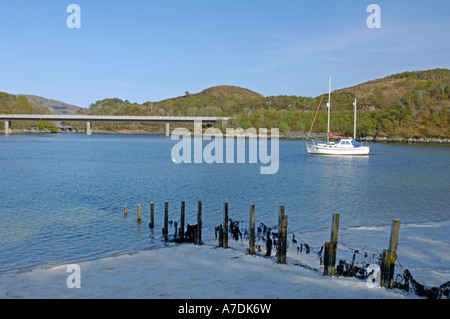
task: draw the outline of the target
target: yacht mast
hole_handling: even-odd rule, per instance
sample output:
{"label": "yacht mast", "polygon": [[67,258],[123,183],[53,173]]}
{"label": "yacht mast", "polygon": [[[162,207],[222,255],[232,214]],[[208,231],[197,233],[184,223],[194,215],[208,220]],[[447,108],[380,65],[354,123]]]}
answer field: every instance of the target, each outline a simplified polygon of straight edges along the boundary
{"label": "yacht mast", "polygon": [[355,102],[353,103],[354,107],[354,130],[353,139],[356,139],[356,107],[357,101],[355,97]]}
{"label": "yacht mast", "polygon": [[327,105],[328,111],[327,131],[327,143],[328,143],[330,139],[329,135],[330,131],[330,116],[331,98],[331,75],[329,78],[329,97]]}

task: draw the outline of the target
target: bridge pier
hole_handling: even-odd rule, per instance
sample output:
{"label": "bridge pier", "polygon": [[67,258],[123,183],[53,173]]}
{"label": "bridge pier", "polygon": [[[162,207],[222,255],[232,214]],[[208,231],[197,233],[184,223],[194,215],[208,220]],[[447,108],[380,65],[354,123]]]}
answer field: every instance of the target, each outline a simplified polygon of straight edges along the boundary
{"label": "bridge pier", "polygon": [[194,123],[194,136],[200,136],[201,138],[202,134],[202,121],[200,120],[195,120]]}
{"label": "bridge pier", "polygon": [[86,132],[87,136],[91,136],[92,134],[91,126],[92,122],[88,121],[87,124]]}
{"label": "bridge pier", "polygon": [[168,137],[170,136],[170,125],[168,121],[166,124],[166,129],[165,136]]}
{"label": "bridge pier", "polygon": [[222,119],[221,124],[222,129],[226,129],[228,124],[228,121],[224,120],[223,121]]}
{"label": "bridge pier", "polygon": [[11,132],[11,121],[5,120],[5,135],[9,135]]}

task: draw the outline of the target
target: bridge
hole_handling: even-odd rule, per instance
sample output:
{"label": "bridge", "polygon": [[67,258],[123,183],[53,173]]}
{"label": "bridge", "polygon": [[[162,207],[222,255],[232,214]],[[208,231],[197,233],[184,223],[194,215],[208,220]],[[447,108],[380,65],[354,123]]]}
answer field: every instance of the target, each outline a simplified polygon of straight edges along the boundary
{"label": "bridge", "polygon": [[46,115],[38,114],[0,114],[0,120],[5,121],[5,135],[9,135],[11,132],[11,121],[42,121],[79,122],[86,122],[86,133],[88,136],[92,135],[92,122],[137,122],[162,123],[166,123],[166,136],[170,136],[169,123],[193,123],[196,129],[204,123],[209,124],[213,124],[221,120],[223,125],[231,118],[227,117],[208,117],[186,116],[121,116],[99,115],[64,115],[44,114]]}

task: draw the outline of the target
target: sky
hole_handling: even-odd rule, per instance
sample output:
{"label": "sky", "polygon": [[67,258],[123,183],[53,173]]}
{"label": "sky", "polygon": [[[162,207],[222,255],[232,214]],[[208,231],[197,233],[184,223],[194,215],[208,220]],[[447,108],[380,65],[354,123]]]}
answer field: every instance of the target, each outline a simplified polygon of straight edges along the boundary
{"label": "sky", "polygon": [[[128,1],[108,0],[24,0],[10,1],[0,0],[0,91],[12,94],[32,94],[54,99],[85,108],[98,100],[115,97],[132,102],[158,101],[190,93],[197,93],[209,87],[219,85],[234,85],[250,89],[265,96],[278,95],[291,95],[313,97],[321,95],[328,77],[332,75],[332,90],[340,89],[400,72],[450,67],[450,0],[368,0],[333,0],[311,1],[289,0],[132,0]],[[370,4],[378,4],[380,11],[380,28],[368,28],[367,19],[375,12],[366,10]],[[80,28],[68,28],[67,19],[75,12],[66,10],[71,3],[80,7]]]}

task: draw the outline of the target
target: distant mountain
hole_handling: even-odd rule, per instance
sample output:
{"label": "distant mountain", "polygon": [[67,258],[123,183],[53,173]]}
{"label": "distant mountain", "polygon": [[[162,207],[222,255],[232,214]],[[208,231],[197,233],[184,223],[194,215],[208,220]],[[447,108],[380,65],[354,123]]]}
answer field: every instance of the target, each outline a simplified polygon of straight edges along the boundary
{"label": "distant mountain", "polygon": [[43,106],[49,110],[53,114],[77,114],[83,108],[73,105],[67,103],[52,99],[48,99],[40,96],[20,94],[16,96],[23,96],[27,98],[29,102],[33,105],[33,104]]}

